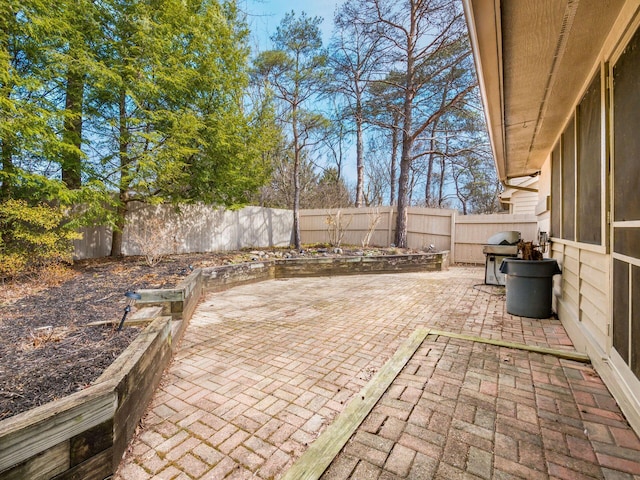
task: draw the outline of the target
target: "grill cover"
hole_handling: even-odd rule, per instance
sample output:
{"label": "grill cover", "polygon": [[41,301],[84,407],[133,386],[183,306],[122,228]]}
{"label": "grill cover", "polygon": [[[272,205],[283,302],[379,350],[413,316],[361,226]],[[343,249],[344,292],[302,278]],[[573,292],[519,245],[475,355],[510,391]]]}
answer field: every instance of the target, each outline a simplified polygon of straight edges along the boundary
{"label": "grill cover", "polygon": [[505,231],[504,232],[500,232],[492,236],[487,240],[487,244],[492,245],[512,245],[517,244],[520,239],[520,231]]}

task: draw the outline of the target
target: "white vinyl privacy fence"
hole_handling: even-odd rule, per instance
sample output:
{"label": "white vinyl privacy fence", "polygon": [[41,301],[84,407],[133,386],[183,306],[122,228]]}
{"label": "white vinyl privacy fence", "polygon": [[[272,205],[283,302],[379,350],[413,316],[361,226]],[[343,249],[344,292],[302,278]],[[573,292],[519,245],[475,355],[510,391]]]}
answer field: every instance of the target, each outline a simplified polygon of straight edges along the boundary
{"label": "white vinyl privacy fence", "polygon": [[[123,236],[123,255],[139,255],[150,247],[168,254],[235,250],[249,247],[260,248],[290,245],[292,236],[292,214],[290,210],[250,207],[232,211],[201,205],[182,205],[179,210],[169,205],[157,205],[133,204],[127,218],[127,224]],[[459,215],[455,210],[420,208],[408,208],[408,247],[422,250],[432,245],[438,251],[449,250],[451,261],[457,263],[484,263],[482,247],[490,236],[500,231],[511,230],[521,231],[524,240],[534,240],[537,236],[536,216],[530,215]],[[364,240],[370,246],[392,246],[395,233],[396,207],[365,208],[301,210],[300,215],[301,235],[303,244],[334,243],[339,239],[342,245],[362,245]],[[75,242],[75,255],[77,259],[102,257],[109,255],[111,246],[111,230],[105,227],[83,229],[83,238]]]}
{"label": "white vinyl privacy fence", "polygon": [[[488,238],[499,232],[509,230],[520,231],[523,239],[529,241],[537,239],[537,221],[535,215],[508,215],[504,214],[482,215],[460,215],[454,210],[422,208],[413,207],[408,209],[407,230],[408,248],[427,249],[432,244],[436,250],[449,250],[452,263],[484,263],[485,259],[482,249]],[[340,237],[343,245],[362,245],[368,236],[370,246],[391,246],[395,235],[396,207],[379,207],[374,208],[327,209],[303,210],[300,217],[302,242],[306,244],[321,243],[331,243],[332,239]]]}
{"label": "white vinyl privacy fence", "polygon": [[[239,210],[232,211],[199,204],[191,205],[183,205],[178,209],[170,205],[148,205],[140,203],[133,203],[127,215],[127,220],[123,235],[123,255],[141,255],[145,249],[152,247],[166,254],[173,254],[235,250],[248,247],[262,247],[285,246],[290,245],[293,221],[291,211],[287,210],[256,207],[246,207]],[[83,238],[75,242],[75,258],[80,259],[108,256],[111,248],[111,229],[104,227],[82,229]]]}

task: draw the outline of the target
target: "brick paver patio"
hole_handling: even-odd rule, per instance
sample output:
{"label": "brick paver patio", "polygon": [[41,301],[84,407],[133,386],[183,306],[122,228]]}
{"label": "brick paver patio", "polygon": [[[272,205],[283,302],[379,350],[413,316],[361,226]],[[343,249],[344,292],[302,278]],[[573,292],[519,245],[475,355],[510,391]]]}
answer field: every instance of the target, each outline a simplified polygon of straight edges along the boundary
{"label": "brick paver patio", "polygon": [[[574,348],[558,320],[534,320],[507,315],[499,288],[482,285],[483,268],[454,267],[444,272],[280,280],[248,285],[208,296],[197,308],[180,348],[152,402],[139,433],[115,477],[123,480],[279,478],[344,408],[418,326],[565,350]],[[581,478],[640,479],[640,441],[627,424],[614,401],[591,366],[546,355],[430,334],[322,477],[326,479]]]}

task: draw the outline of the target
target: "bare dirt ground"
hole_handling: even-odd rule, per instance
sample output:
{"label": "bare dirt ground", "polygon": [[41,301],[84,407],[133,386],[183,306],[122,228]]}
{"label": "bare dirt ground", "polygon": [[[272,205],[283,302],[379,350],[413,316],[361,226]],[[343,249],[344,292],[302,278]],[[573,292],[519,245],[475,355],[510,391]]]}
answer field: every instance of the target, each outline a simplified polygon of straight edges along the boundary
{"label": "bare dirt ground", "polygon": [[[126,304],[125,292],[148,288],[167,288],[175,285],[192,271],[189,267],[197,268],[249,261],[267,257],[300,256],[300,252],[284,250],[257,251],[177,255],[167,257],[153,267],[148,266],[142,257],[107,258],[76,262],[71,268],[55,268],[44,271],[40,275],[0,286],[0,420],[60,398],[89,386],[132,341],[140,330],[135,327],[127,327],[118,333],[116,325],[90,326],[86,324],[98,321],[120,321]],[[409,251],[345,249],[337,254],[350,255],[404,253]],[[303,255],[314,256],[336,256],[334,249],[317,247],[304,250]]]}

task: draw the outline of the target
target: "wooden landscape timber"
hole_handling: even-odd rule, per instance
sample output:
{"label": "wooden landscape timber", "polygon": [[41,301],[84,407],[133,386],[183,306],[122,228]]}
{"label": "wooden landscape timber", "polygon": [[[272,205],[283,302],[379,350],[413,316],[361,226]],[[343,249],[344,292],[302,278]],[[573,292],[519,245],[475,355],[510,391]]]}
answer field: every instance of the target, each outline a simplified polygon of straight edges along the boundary
{"label": "wooden landscape timber", "polygon": [[296,461],[280,480],[318,480],[323,473],[365,419],[400,372],[415,353],[429,333],[429,329],[417,328],[398,349],[391,359],[380,369],[363,389],[355,396],[338,416]]}
{"label": "wooden landscape timber", "polygon": [[112,384],[100,384],[46,405],[41,406],[3,421],[0,441],[0,478],[5,479],[31,478],[29,479],[52,478],[40,476],[43,472],[47,475],[57,475],[86,460],[75,455],[73,446],[79,443],[89,443],[94,428],[108,424],[113,417],[117,400]]}
{"label": "wooden landscape timber", "polygon": [[587,363],[591,362],[590,357],[586,354],[572,350],[564,350],[533,345],[528,345],[520,343],[494,339],[489,339],[476,336],[438,330],[432,329],[429,334],[474,342],[487,344],[502,347],[527,351],[547,355],[551,355],[558,358],[570,360],[583,363]]}
{"label": "wooden landscape timber", "polygon": [[138,422],[160,379],[161,374],[171,357],[171,317],[158,317],[143,330],[123,353],[96,381],[94,385],[74,394],[22,413],[0,422],[0,480],[25,479],[35,480],[57,478],[103,479],[112,475],[117,467]]}
{"label": "wooden landscape timber", "polygon": [[534,346],[518,343],[484,338],[476,336],[425,328],[418,328],[403,342],[390,360],[373,376],[369,382],[350,402],[326,429],[293,464],[279,480],[318,480],[349,440],[426,338],[434,340],[440,336],[477,343],[482,343],[512,349],[517,349],[584,363],[590,362],[588,356],[579,352]]}
{"label": "wooden landscape timber", "polygon": [[[128,326],[148,324],[149,323],[162,314],[162,307],[158,306],[153,307],[144,307],[137,310],[127,317],[124,323],[124,326]],[[117,325],[121,321],[115,318],[110,320],[91,322],[86,325],[88,326]]]}

